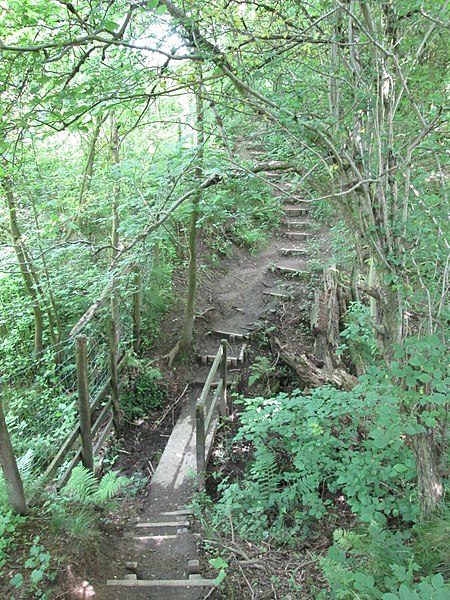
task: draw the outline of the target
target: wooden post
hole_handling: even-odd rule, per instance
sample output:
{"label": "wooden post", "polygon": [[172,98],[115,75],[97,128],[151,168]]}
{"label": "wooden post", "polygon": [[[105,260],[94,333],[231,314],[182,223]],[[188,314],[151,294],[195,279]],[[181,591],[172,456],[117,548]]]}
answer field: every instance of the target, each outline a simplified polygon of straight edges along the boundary
{"label": "wooden post", "polygon": [[79,412],[80,427],[82,451],[82,463],[89,470],[93,471],[93,453],[91,429],[91,420],[89,396],[88,375],[87,348],[87,339],[85,335],[80,335],[76,337],[76,356],[77,376],[78,390]]}
{"label": "wooden post", "polygon": [[222,384],[222,388],[220,396],[219,407],[219,412],[222,417],[227,416],[227,342],[226,338],[221,340],[222,352],[222,359],[220,367],[220,376]]}
{"label": "wooden post", "polygon": [[206,442],[205,421],[205,408],[202,402],[198,402],[196,406],[196,451],[197,473],[198,491],[203,491],[205,484],[206,460],[206,451],[205,446]]}
{"label": "wooden post", "polygon": [[109,322],[109,330],[110,362],[110,385],[112,405],[114,425],[115,430],[117,435],[120,435],[122,427],[122,418],[119,400],[118,364],[118,337],[115,319],[111,319]]}
{"label": "wooden post", "polygon": [[140,266],[136,265],[133,270],[134,272],[134,282],[133,305],[133,349],[135,353],[138,353],[140,347],[141,335],[141,318],[142,296],[142,275]]}

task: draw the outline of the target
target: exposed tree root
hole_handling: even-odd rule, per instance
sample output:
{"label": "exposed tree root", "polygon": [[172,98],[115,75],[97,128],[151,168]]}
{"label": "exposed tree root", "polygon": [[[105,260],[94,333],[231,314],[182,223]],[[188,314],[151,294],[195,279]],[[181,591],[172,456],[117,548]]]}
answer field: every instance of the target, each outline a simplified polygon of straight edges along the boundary
{"label": "exposed tree root", "polygon": [[162,358],[167,359],[168,359],[168,363],[169,367],[172,367],[172,365],[175,359],[182,348],[182,344],[180,339],[169,353]]}

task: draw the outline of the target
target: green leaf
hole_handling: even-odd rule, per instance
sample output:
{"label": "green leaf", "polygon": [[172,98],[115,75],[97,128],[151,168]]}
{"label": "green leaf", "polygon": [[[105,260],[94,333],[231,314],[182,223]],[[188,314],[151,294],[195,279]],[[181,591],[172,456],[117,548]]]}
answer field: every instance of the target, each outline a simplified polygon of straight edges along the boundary
{"label": "green leaf", "polygon": [[438,589],[444,586],[444,580],[442,575],[441,574],[437,574],[432,577],[431,582],[434,588]]}
{"label": "green leaf", "polygon": [[408,467],[403,464],[397,463],[399,464],[397,464],[393,466],[393,470],[398,473],[403,473],[407,471],[408,471]]}
{"label": "green leaf", "polygon": [[39,569],[36,569],[32,571],[30,579],[31,581],[31,583],[35,584],[42,580],[44,573],[43,571]]}
{"label": "green leaf", "polygon": [[118,23],[112,21],[106,20],[102,23],[102,25],[107,31],[112,32],[119,29],[120,27]]}
{"label": "green leaf", "polygon": [[23,583],[23,575],[20,573],[18,573],[11,579],[10,584],[17,588],[17,589],[21,587]]}
{"label": "green leaf", "polygon": [[427,373],[422,372],[417,375],[417,379],[424,383],[427,383],[431,381],[432,379],[432,377]]}
{"label": "green leaf", "polygon": [[156,14],[160,16],[166,13],[167,11],[167,10],[166,6],[162,5],[160,7],[159,5],[155,12]]}

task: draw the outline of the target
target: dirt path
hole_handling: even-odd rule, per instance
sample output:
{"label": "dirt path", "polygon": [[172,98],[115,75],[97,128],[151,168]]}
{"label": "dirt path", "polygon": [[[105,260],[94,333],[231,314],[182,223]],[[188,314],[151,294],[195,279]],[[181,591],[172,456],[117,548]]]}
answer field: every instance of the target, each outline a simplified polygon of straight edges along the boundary
{"label": "dirt path", "polygon": [[[199,287],[198,313],[203,316],[196,321],[196,346],[200,355],[215,354],[224,332],[246,334],[258,328],[258,324],[275,311],[283,295],[292,298],[291,308],[295,311],[303,300],[309,278],[301,275],[308,267],[307,251],[309,242],[313,237],[310,231],[309,207],[302,202],[289,182],[284,182],[278,174],[266,173],[275,186],[274,194],[286,201],[285,208],[286,217],[281,230],[270,239],[265,249],[255,255],[238,249],[229,263],[226,271],[207,280],[203,277]],[[156,589],[112,588],[105,585],[106,579],[123,578],[128,572],[132,578],[136,572],[138,579],[180,579],[189,576],[185,565],[196,559],[197,541],[194,535],[185,529],[186,514],[178,514],[177,509],[188,501],[192,491],[192,485],[180,492],[180,497],[169,498],[160,493],[157,483],[153,480],[134,505],[123,506],[122,512],[128,512],[127,521],[122,522],[118,531],[106,531],[98,551],[99,556],[90,568],[84,570],[85,578],[74,578],[79,590],[72,595],[72,599],[91,598],[98,600],[140,600],[149,599],[169,600],[174,599],[197,600],[206,596],[205,589],[180,589],[162,590]],[[152,530],[162,537],[159,542],[151,535],[145,543],[136,542],[136,522],[164,523],[169,520],[181,526],[161,526]],[[194,383],[206,379],[208,368],[199,366],[190,373],[182,373],[191,387],[186,396],[198,397],[199,389]],[[230,356],[237,355],[241,344],[230,342]],[[250,149],[254,160],[265,158],[259,149]],[[172,533],[183,530],[188,535],[175,537]],[[145,442],[140,450],[145,452]],[[136,564],[141,565],[137,574]]]}

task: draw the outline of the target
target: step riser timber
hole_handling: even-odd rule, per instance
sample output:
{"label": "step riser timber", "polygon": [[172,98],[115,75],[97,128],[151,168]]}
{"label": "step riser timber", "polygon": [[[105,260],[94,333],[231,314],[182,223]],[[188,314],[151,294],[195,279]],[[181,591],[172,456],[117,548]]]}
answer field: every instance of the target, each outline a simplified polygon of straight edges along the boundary
{"label": "step riser timber", "polygon": [[306,220],[302,221],[290,221],[286,222],[286,226],[290,229],[307,228],[309,228],[311,225],[310,221]]}
{"label": "step riser timber", "polygon": [[300,208],[287,208],[286,207],[285,212],[288,217],[292,217],[303,216],[307,214],[308,213],[308,209]]}
{"label": "step riser timber", "polygon": [[169,527],[190,527],[190,521],[180,521],[178,522],[140,522],[136,524],[136,528],[155,528],[162,527],[160,528]]}
{"label": "step riser timber", "polygon": [[288,249],[283,247],[280,251],[282,255],[304,255],[308,253],[309,252],[305,249],[301,248],[294,248]]}
{"label": "step riser timber", "polygon": [[217,582],[213,579],[203,579],[194,578],[186,580],[141,580],[135,579],[113,580],[107,580],[107,586],[112,587],[157,588],[179,588],[202,587],[215,587]]}
{"label": "step riser timber", "polygon": [[312,236],[308,233],[298,232],[287,232],[286,235],[287,238],[292,240],[301,241],[305,241],[310,240]]}
{"label": "step riser timber", "polygon": [[[310,210],[309,203],[307,203],[301,199],[297,199],[292,197],[283,197],[282,202],[287,205],[294,205],[292,208],[298,208],[303,210],[308,211]],[[285,209],[289,209],[289,206],[287,206]]]}
{"label": "step riser timber", "polygon": [[275,298],[279,300],[288,301],[294,300],[293,299],[293,297],[291,295],[287,294],[271,292],[263,292],[264,295],[267,295]]}
{"label": "step riser timber", "polygon": [[237,341],[241,341],[248,340],[249,338],[249,334],[245,334],[230,332],[222,331],[218,330],[214,330],[209,333],[218,335],[232,342]]}
{"label": "step riser timber", "polygon": [[298,269],[280,266],[275,266],[275,271],[283,275],[294,276],[302,277],[307,275],[307,273]]}

